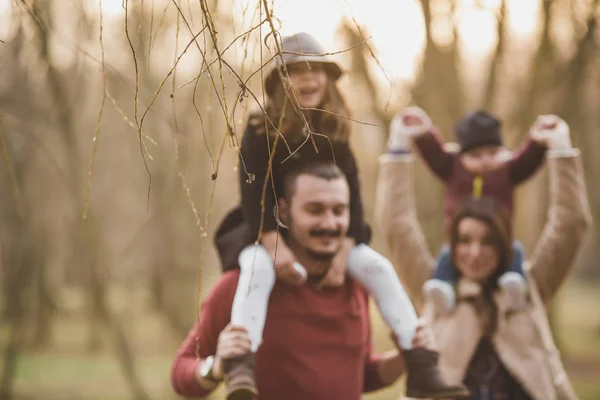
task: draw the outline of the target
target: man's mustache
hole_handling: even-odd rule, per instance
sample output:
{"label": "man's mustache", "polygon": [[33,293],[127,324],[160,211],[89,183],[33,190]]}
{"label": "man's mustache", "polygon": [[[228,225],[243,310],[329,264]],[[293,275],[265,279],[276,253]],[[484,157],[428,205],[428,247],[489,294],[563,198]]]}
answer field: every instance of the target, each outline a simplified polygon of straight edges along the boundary
{"label": "man's mustache", "polygon": [[312,237],[329,237],[336,238],[341,236],[341,230],[340,230],[315,229],[310,231],[309,234]]}

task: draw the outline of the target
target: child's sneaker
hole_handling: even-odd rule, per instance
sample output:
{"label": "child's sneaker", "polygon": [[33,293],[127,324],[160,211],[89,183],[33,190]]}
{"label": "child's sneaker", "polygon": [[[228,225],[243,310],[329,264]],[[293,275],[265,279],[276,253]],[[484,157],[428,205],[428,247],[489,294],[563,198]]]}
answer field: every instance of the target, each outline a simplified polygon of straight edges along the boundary
{"label": "child's sneaker", "polygon": [[506,272],[498,279],[498,283],[507,304],[507,310],[512,311],[519,310],[525,307],[526,303],[526,282],[523,276],[516,272]]}
{"label": "child's sneaker", "polygon": [[430,279],[423,285],[423,293],[425,298],[433,305],[435,310],[441,315],[447,314],[454,309],[456,302],[456,295],[453,286],[449,283],[439,279]]}

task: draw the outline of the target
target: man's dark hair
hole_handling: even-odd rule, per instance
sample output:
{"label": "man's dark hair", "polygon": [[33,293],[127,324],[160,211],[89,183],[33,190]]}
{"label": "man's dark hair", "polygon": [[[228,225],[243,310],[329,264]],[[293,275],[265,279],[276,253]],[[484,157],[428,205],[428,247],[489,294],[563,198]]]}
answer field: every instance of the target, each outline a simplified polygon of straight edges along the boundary
{"label": "man's dark hair", "polygon": [[345,178],[344,174],[338,166],[332,162],[314,162],[300,166],[292,170],[285,175],[283,183],[283,198],[289,202],[296,189],[296,182],[299,176],[304,174],[320,178],[329,181],[341,178]]}

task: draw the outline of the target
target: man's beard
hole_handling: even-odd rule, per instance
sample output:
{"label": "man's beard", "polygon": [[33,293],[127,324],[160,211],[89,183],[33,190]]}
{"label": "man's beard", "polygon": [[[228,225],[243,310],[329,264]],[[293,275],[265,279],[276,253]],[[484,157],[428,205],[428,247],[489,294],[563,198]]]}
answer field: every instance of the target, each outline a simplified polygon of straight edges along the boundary
{"label": "man's beard", "polygon": [[[307,256],[316,262],[324,263],[325,262],[331,262],[338,252],[339,252],[339,248],[334,251],[319,252],[307,247],[302,245],[301,243],[297,242],[299,244],[303,247],[305,252]],[[333,230],[327,229],[313,229],[309,231],[309,237],[322,237],[339,238],[342,234],[341,230],[337,229]],[[290,216],[288,223],[291,231],[294,224],[294,219]]]}
{"label": "man's beard", "polygon": [[331,262],[336,255],[338,251],[330,252],[321,252],[315,251],[309,248],[305,248],[305,251],[308,257],[312,259],[317,262]]}
{"label": "man's beard", "polygon": [[[309,248],[305,248],[306,254],[315,261],[320,262],[331,262],[338,252],[339,248],[334,251],[330,251],[320,252],[313,250]],[[338,238],[342,235],[340,230],[329,230],[323,229],[319,230],[315,229],[310,231],[309,234],[312,237],[323,237]]]}

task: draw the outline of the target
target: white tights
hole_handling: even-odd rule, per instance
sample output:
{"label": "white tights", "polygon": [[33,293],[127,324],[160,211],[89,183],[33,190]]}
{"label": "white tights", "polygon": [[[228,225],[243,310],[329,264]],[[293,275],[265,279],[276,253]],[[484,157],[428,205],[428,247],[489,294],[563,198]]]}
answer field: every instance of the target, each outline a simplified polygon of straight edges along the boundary
{"label": "white tights", "polygon": [[[361,283],[374,299],[385,322],[395,334],[402,348],[407,350],[412,348],[412,342],[418,322],[416,313],[391,263],[383,256],[365,244],[359,244],[351,250],[348,261],[348,273],[356,280]],[[240,255],[239,260],[241,272],[232,308],[231,320],[232,324],[244,326],[248,331],[254,353],[258,348],[261,341],[266,318],[268,301],[276,278],[272,259],[264,247],[260,245],[253,245],[245,248]]]}

